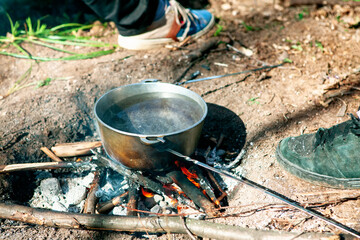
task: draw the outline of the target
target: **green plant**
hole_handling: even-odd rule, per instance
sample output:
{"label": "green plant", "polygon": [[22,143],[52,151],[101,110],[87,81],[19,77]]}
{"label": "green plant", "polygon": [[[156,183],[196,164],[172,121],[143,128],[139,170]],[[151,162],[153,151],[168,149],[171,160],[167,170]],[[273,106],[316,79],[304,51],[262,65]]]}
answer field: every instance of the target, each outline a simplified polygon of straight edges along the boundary
{"label": "green plant", "polygon": [[255,27],[248,25],[243,21],[242,24],[244,27],[246,31],[257,31],[262,29],[259,27]]}
{"label": "green plant", "polygon": [[69,77],[65,78],[52,78],[48,77],[44,79],[38,81],[28,82],[30,78],[32,70],[33,65],[31,64],[29,68],[23,73],[9,89],[6,94],[2,96],[2,98],[6,98],[7,97],[13,93],[22,89],[25,88],[32,86],[35,86],[35,89],[50,85],[51,82],[57,80],[66,80],[70,79]]}
{"label": "green plant", "polygon": [[215,37],[219,36],[223,29],[223,26],[219,24],[216,24],[217,29],[216,30],[214,34]]}
{"label": "green plant", "polygon": [[303,51],[303,49],[300,43],[298,41],[297,43],[291,46],[291,48],[299,51]]}
{"label": "green plant", "polygon": [[31,85],[27,84],[26,83],[30,77],[30,76],[32,69],[32,63],[29,68],[18,78],[14,84],[7,92],[4,96],[1,96],[4,98],[8,96],[16,91],[17,91],[23,88],[30,86]]}
{"label": "green plant", "polygon": [[315,46],[319,48],[322,52],[324,52],[324,48],[321,42],[316,40],[315,41]]}
{"label": "green plant", "polygon": [[300,21],[301,20],[306,16],[310,15],[309,14],[309,9],[307,8],[303,8],[301,12],[296,15],[296,19]]}
{"label": "green plant", "polygon": [[[92,40],[88,37],[80,37],[75,34],[80,30],[84,30],[92,28],[92,24],[84,25],[86,24],[72,23],[68,23],[59,25],[49,29],[46,25],[41,23],[39,18],[34,24],[31,19],[27,18],[24,24],[25,28],[24,30],[20,30],[20,23],[17,21],[14,23],[9,15],[7,14],[11,29],[11,33],[6,36],[0,36],[0,43],[7,45],[1,49],[0,54],[10,56],[41,61],[66,60],[77,60],[97,57],[113,53],[117,47],[116,45]],[[35,44],[52,49],[53,50],[69,54],[69,56],[66,56],[57,58],[53,58],[34,56],[20,45],[24,42]],[[92,51],[85,53],[78,53],[58,47],[58,45],[65,45],[96,48],[107,48],[103,50]],[[5,51],[6,47],[13,45],[20,53]]]}
{"label": "green plant", "polygon": [[36,87],[37,88],[39,88],[45,86],[50,85],[50,83],[53,79],[49,77],[43,80],[38,81]]}
{"label": "green plant", "polygon": [[253,97],[251,98],[247,101],[249,105],[255,104],[259,105],[261,103],[259,101],[255,101],[260,97]]}

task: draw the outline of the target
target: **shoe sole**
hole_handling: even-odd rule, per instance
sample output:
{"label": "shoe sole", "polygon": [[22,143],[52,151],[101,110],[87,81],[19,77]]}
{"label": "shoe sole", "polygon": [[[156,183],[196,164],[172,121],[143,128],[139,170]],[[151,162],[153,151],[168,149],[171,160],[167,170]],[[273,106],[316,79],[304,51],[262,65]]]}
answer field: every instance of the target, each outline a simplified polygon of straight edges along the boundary
{"label": "shoe sole", "polygon": [[[118,45],[123,48],[131,50],[144,50],[161,47],[167,44],[176,43],[174,42],[177,42],[170,38],[145,39],[140,39],[136,36],[132,37],[124,37],[120,35],[118,37]],[[215,19],[213,15],[207,26],[198,32],[190,36],[194,39],[196,39],[202,36],[208,32],[209,32],[212,27],[213,27],[215,23]],[[179,42],[185,39],[179,38]]]}
{"label": "shoe sole", "polygon": [[297,165],[289,161],[281,154],[280,148],[281,140],[276,149],[276,157],[281,166],[286,170],[292,174],[299,178],[321,186],[336,188],[345,189],[360,189],[360,178],[338,178],[324,175],[301,168]]}

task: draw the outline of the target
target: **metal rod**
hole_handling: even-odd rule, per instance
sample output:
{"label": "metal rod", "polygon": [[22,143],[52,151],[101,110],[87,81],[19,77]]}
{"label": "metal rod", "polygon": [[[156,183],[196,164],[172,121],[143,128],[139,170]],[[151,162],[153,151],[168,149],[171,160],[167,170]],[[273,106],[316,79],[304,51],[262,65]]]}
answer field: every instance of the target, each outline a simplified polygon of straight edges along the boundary
{"label": "metal rod", "polygon": [[332,219],[326,217],[319,212],[309,209],[305,208],[300,205],[295,201],[283,195],[263,186],[241,176],[239,177],[235,176],[229,172],[225,171],[212,167],[197,160],[184,155],[171,149],[167,149],[167,151],[173,154],[197,165],[217,173],[233,179],[243,183],[249,186],[261,191],[274,197],[292,206],[297,209],[317,218],[321,219],[327,223],[348,233],[360,239],[360,232],[359,232]]}
{"label": "metal rod", "polygon": [[266,66],[254,69],[247,70],[239,72],[232,73],[221,75],[211,76],[203,78],[187,80],[188,81],[180,82],[176,83],[176,85],[182,85],[186,84],[191,83],[208,80],[212,80],[213,79],[225,77],[242,74],[246,73],[259,71],[261,70],[270,69],[282,66],[283,64],[282,62],[281,64]]}

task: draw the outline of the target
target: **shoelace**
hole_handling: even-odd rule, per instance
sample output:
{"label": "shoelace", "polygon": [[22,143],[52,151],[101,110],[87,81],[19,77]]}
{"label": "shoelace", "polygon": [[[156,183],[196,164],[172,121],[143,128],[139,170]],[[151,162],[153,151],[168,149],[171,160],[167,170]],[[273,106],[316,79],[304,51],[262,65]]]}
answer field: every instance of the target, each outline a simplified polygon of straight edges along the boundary
{"label": "shoelace", "polygon": [[360,136],[360,118],[356,118],[353,114],[350,114],[352,121],[353,124],[350,127],[351,132],[356,135],[359,136]]}
{"label": "shoelace", "polygon": [[[194,20],[198,18],[197,16],[192,14],[189,9],[184,8],[181,4],[174,0],[170,0],[170,5],[174,8],[175,14],[176,23],[180,25],[180,26],[184,26],[184,24],[186,24],[183,35],[179,38],[183,38],[186,37],[190,29],[191,25],[191,21],[196,21]],[[180,22],[180,21],[180,16],[182,20],[182,22]]]}
{"label": "shoelace", "polygon": [[333,127],[328,129],[320,128],[317,132],[315,136],[315,141],[314,146],[315,148],[319,146],[326,144],[324,143],[329,143],[333,141],[336,135],[338,135],[340,131],[344,138],[345,136],[349,134],[350,130],[355,135],[360,137],[360,119],[356,118],[353,114],[350,114],[351,120],[343,129],[339,129],[339,127]]}

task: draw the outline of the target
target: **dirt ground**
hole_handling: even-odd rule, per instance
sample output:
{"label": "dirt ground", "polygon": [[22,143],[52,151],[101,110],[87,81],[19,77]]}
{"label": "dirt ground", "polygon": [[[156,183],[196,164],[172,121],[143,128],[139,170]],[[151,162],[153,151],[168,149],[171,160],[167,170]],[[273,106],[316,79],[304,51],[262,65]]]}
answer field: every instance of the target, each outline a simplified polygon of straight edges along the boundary
{"label": "dirt ground", "polygon": [[[315,209],[360,232],[360,207],[359,191],[334,189],[318,186],[295,177],[283,170],[276,160],[275,151],[278,142],[285,137],[314,132],[320,127],[328,127],[349,119],[348,113],[355,113],[360,105],[359,91],[353,90],[350,94],[334,97],[327,107],[318,103],[326,87],[344,78],[350,77],[360,68],[360,31],[356,26],[360,12],[360,7],[338,6],[311,6],[283,7],[268,0],[257,1],[249,0],[212,0],[209,8],[215,15],[223,28],[218,38],[229,42],[238,49],[244,46],[253,52],[249,58],[228,48],[222,43],[188,71],[186,77],[199,70],[202,77],[242,71],[280,63],[286,58],[292,62],[270,70],[254,72],[184,85],[202,96],[207,103],[226,109],[234,119],[224,118],[212,124],[226,130],[225,142],[236,151],[240,151],[246,134],[246,153],[239,167],[246,177],[301,203],[314,203],[335,202]],[[190,66],[185,57],[190,50],[184,49],[173,50],[165,48],[145,51],[131,51],[119,49],[113,54],[89,60],[70,61],[34,62],[0,55],[0,95],[4,95],[20,76],[32,65],[30,82],[48,78],[70,78],[65,80],[54,80],[49,85],[36,89],[30,87],[19,90],[0,101],[0,164],[50,161],[39,148],[45,146],[49,148],[57,143],[99,140],[95,129],[93,110],[94,102],[103,94],[113,88],[151,78],[160,79],[164,82],[173,82]],[[215,219],[215,222],[257,229],[301,232],[326,232],[339,233],[337,229],[298,211],[284,208],[284,204],[270,196],[240,184],[229,196],[229,208],[223,218]],[[61,229],[36,226],[3,219],[0,223],[0,239],[138,239],[146,236],[120,233]],[[32,171],[0,175],[0,200],[24,204],[31,198],[34,188]],[[39,56],[55,57],[62,54],[45,48],[33,45],[23,45],[31,52]],[[94,34],[101,35],[100,40],[115,43],[117,39],[116,31],[110,27]],[[191,43],[186,48],[195,49],[215,34],[216,26],[208,36]],[[235,118],[240,118],[246,128],[246,133],[239,133],[239,121]],[[189,237],[169,234],[163,238],[184,239]],[[264,207],[270,204],[276,204],[283,207]],[[219,137],[219,131],[213,130],[214,137]],[[217,112],[211,112],[211,116],[216,116]]]}

